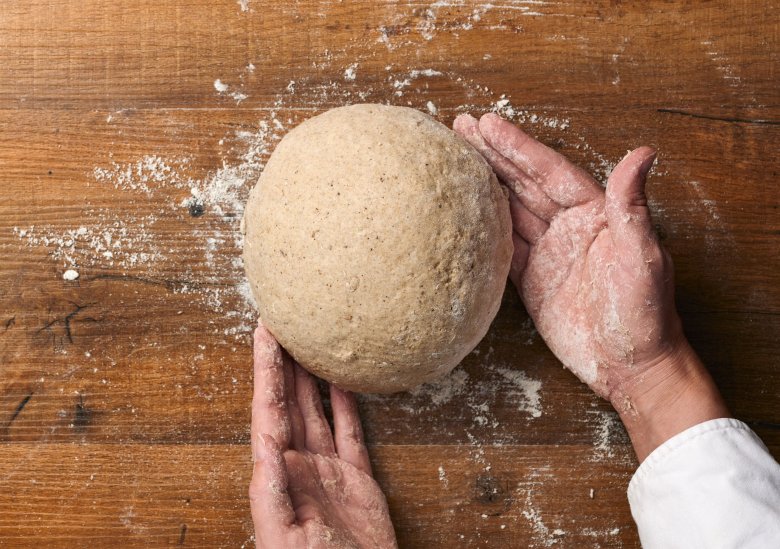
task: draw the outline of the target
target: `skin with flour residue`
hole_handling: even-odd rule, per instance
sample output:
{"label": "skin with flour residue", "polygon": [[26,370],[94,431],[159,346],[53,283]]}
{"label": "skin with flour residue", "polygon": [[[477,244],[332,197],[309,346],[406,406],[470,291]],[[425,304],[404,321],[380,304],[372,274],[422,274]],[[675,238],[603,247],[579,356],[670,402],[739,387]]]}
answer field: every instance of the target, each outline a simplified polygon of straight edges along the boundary
{"label": "skin with flour residue", "polygon": [[467,115],[459,116],[454,128],[486,157],[510,191],[515,247],[511,277],[540,333],[558,358],[583,381],[603,397],[613,400],[626,386],[639,381],[647,370],[664,358],[683,337],[680,322],[674,307],[672,265],[668,253],[662,249],[653,231],[644,193],[645,178],[655,159],[655,152],[646,146],[629,153],[611,173],[606,191],[589,175],[497,115],[487,114],[479,121]]}
{"label": "skin with flour residue", "polygon": [[353,395],[331,386],[331,398],[334,428],[332,432],[326,420],[315,379],[290,358],[266,329],[260,324],[254,334],[255,387],[252,405],[252,444],[255,463],[249,494],[258,548],[299,547],[309,549],[390,549],[397,547],[385,497],[373,477]]}

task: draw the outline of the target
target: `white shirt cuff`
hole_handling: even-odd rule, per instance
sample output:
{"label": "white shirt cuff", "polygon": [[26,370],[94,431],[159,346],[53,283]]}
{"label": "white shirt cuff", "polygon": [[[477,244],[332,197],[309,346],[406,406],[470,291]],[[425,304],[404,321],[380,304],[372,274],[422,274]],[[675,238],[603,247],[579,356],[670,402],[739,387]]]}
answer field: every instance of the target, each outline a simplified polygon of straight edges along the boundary
{"label": "white shirt cuff", "polygon": [[780,467],[754,432],[741,421],[723,418],[704,422],[674,436],[651,453],[633,476],[628,489],[629,502],[644,549],[700,548],[780,548]]}

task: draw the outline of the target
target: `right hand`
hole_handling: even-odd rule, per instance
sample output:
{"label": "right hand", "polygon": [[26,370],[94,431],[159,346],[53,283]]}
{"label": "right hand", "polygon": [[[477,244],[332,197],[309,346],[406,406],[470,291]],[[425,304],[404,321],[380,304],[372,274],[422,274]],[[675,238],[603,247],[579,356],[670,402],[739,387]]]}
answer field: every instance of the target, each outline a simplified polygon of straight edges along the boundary
{"label": "right hand", "polygon": [[[656,152],[646,146],[629,153],[612,171],[605,191],[590,175],[495,114],[486,114],[479,120],[464,114],[455,120],[454,128],[485,157],[509,191],[515,249],[510,274],[539,333],[561,362],[598,394],[610,400],[623,416],[639,408],[657,409],[659,401],[674,400],[692,381],[713,384],[685,339],[674,303],[673,267],[669,254],[662,248],[653,229],[644,189],[646,176],[654,162]],[[654,395],[647,404],[647,394]]]}
{"label": "right hand", "polygon": [[640,148],[625,157],[610,176],[606,192],[588,174],[497,115],[487,114],[481,121],[462,115],[455,121],[455,129],[484,155],[509,190],[515,248],[511,276],[539,332],[559,359],[598,394],[609,399],[626,384],[671,353],[683,340],[680,322],[674,307],[671,257],[661,247],[654,233],[644,193],[645,176],[653,164],[655,153],[651,148]]}

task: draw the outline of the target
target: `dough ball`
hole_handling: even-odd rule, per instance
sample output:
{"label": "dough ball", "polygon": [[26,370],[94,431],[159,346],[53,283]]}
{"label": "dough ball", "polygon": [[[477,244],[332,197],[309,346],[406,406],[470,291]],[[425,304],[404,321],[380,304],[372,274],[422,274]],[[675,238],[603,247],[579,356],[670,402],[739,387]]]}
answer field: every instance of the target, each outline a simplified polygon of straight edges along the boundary
{"label": "dough ball", "polygon": [[249,197],[244,220],[244,263],[263,323],[296,360],[309,371],[345,389],[364,392],[390,393],[408,389],[448,373],[482,340],[499,308],[513,251],[508,200],[488,164],[468,143],[431,117],[413,109],[361,103],[331,110],[300,124],[282,139]]}

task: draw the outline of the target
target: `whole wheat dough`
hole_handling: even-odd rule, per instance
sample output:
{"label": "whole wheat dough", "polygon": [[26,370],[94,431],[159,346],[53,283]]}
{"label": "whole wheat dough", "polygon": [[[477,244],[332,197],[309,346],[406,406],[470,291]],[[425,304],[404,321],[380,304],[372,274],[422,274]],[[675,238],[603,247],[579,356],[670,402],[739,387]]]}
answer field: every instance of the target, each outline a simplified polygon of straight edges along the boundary
{"label": "whole wheat dough", "polygon": [[313,373],[347,390],[386,393],[408,389],[451,371],[480,341],[498,311],[512,255],[511,224],[507,198],[487,163],[468,143],[434,119],[414,109],[368,104],[336,108],[302,123],[281,140],[248,200],[245,216],[244,263],[263,323],[298,362]]}

